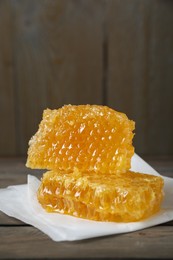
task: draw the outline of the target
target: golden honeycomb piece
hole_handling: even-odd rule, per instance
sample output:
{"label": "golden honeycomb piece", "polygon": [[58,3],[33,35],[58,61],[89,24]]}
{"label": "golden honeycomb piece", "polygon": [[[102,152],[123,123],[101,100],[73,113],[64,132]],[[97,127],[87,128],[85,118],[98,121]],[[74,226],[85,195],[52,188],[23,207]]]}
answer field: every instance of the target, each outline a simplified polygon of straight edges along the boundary
{"label": "golden honeycomb piece", "polygon": [[134,153],[134,148],[132,144],[134,126],[134,122],[128,119],[126,115],[105,106],[93,105],[66,105],[59,109],[55,110],[48,109],[44,111],[42,120],[40,124],[37,132],[31,139],[29,143],[28,156],[26,166],[31,168],[48,169],[52,170],[54,169],[68,172],[72,172],[76,168],[81,172],[99,172],[99,174],[123,173],[130,169],[131,165],[131,158]]}
{"label": "golden honeycomb piece", "polygon": [[77,169],[72,173],[68,174],[63,172],[53,171],[49,171],[44,174],[37,196],[40,203],[48,212],[56,212],[70,215],[81,218],[100,221],[108,221],[125,222],[138,221],[150,216],[159,211],[163,196],[163,180],[161,177],[145,174],[137,173],[129,171],[124,174],[98,174],[94,172],[90,173],[80,173]]}

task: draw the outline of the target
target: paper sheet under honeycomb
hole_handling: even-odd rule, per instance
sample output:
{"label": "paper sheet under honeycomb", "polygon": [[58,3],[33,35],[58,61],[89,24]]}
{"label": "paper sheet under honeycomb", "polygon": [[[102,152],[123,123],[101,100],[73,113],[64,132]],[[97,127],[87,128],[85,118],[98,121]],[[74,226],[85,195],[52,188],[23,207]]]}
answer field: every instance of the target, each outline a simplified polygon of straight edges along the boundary
{"label": "paper sheet under honeycomb", "polygon": [[81,173],[77,170],[72,173],[68,174],[54,171],[50,171],[44,174],[38,193],[38,199],[42,206],[49,212],[56,212],[93,220],[102,221],[109,221],[124,222],[137,221],[143,219],[152,215],[158,211],[163,197],[163,180],[161,177],[145,174],[136,173],[128,171],[124,174],[109,174],[109,178],[107,174],[97,174],[93,172],[92,174],[85,173]]}
{"label": "paper sheet under honeycomb", "polygon": [[31,139],[29,143],[28,157],[26,166],[31,168],[48,169],[52,170],[53,169],[63,170],[67,172],[70,172],[77,168],[82,172],[91,172],[93,171],[105,174],[123,172],[130,169],[131,163],[131,158],[134,153],[134,148],[132,144],[134,126],[134,122],[128,119],[126,115],[105,106],[91,105],[81,105],[77,106],[71,105],[67,105],[59,109],[55,110],[46,109],[43,114],[43,119],[40,124],[38,131]]}

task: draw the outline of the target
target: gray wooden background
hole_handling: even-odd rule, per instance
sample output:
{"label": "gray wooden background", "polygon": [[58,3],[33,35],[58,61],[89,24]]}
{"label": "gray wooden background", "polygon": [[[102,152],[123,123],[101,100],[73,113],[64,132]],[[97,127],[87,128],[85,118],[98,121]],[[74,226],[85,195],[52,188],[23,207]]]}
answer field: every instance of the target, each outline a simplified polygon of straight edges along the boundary
{"label": "gray wooden background", "polygon": [[41,119],[43,108],[57,108],[65,104],[105,104],[117,110],[125,112],[130,118],[136,121],[136,133],[134,143],[138,154],[173,154],[173,23],[173,1],[167,0],[39,0],[0,0],[0,155],[26,155],[28,141],[35,132]]}

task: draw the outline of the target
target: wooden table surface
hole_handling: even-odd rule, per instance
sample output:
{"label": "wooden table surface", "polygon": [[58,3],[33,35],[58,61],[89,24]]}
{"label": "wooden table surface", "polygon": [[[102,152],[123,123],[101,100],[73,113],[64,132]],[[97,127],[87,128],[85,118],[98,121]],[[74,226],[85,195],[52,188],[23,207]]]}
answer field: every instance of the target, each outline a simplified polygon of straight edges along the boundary
{"label": "wooden table surface", "polygon": [[[173,259],[173,221],[160,225],[135,232],[125,234],[108,236],[85,240],[72,242],[54,242],[47,236],[37,229],[18,220],[11,218],[0,212],[0,259]],[[3,188],[9,185],[14,185],[26,183],[26,177],[28,173],[39,177],[42,175],[42,171],[32,170],[25,168],[25,158],[0,158],[0,188]],[[169,157],[165,156],[166,157],[145,157],[145,160],[153,166],[160,173],[165,176],[173,177],[173,156]]]}

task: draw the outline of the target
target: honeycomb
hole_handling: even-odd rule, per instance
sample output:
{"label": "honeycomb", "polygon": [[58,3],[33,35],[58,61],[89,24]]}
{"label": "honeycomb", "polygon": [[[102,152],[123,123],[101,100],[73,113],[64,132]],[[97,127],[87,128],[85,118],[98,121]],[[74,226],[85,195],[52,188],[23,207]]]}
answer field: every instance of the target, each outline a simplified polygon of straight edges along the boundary
{"label": "honeycomb", "polygon": [[91,105],[80,105],[76,106],[72,105],[66,105],[59,109],[55,110],[46,109],[43,114],[43,118],[40,124],[37,132],[31,139],[29,143],[28,156],[26,166],[32,168],[55,170],[59,170],[67,172],[73,172],[76,167],[81,172],[99,172],[100,174],[123,173],[130,169],[131,165],[131,158],[134,153],[134,148],[132,144],[134,126],[134,122],[128,119],[126,115],[105,106]]}
{"label": "honeycomb", "polygon": [[160,177],[128,171],[124,174],[99,174],[95,172],[90,173],[86,172],[81,174],[76,168],[72,174],[56,171],[49,171],[43,175],[42,181],[38,191],[38,199],[42,206],[49,212],[56,212],[64,214],[68,214],[77,217],[100,221],[108,221],[125,222],[138,221],[150,216],[157,212],[159,210],[163,195],[162,189],[163,187],[163,179]]}

